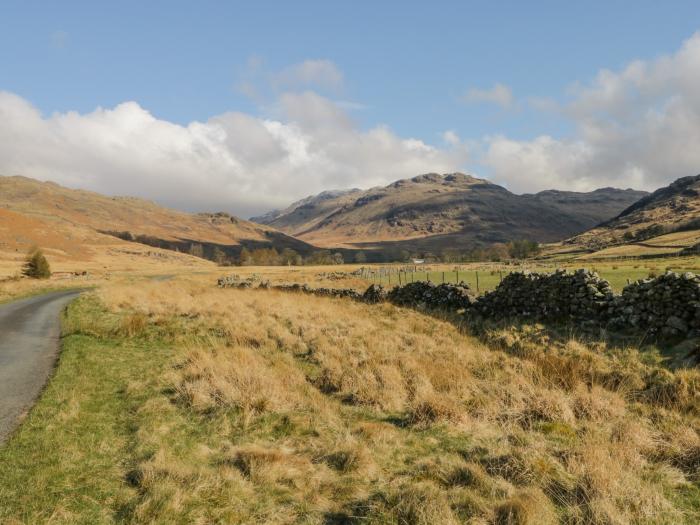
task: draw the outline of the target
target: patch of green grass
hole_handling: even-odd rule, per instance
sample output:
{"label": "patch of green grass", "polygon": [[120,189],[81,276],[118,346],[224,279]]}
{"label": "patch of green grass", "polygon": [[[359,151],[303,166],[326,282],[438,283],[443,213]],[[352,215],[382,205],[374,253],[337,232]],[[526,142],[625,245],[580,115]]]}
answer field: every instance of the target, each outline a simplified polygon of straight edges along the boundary
{"label": "patch of green grass", "polygon": [[[163,367],[169,353],[168,349],[121,340],[76,334],[65,337],[58,367],[41,398],[18,430],[0,450],[0,522],[43,523],[112,523],[115,519],[114,511],[134,497],[136,491],[126,483],[136,412],[143,400],[153,394],[152,385],[145,384],[142,391],[127,393],[128,383],[143,377],[144,370],[153,371]],[[88,300],[79,300],[70,307],[69,317],[95,315],[95,303]]]}
{"label": "patch of green grass", "polygon": [[[417,281],[429,281],[435,283],[455,283],[461,281],[466,282],[472,290],[482,292],[494,290],[505,276],[513,271],[529,270],[527,271],[548,273],[560,268],[572,271],[582,268],[597,271],[600,277],[609,281],[613,289],[619,292],[630,282],[649,277],[653,273],[660,274],[669,269],[676,272],[700,272],[700,257],[668,257],[653,259],[622,259],[606,261],[564,259],[553,261],[530,260],[518,265],[510,265],[498,262],[490,263],[479,263],[478,268],[466,267],[456,270],[454,266],[445,266],[445,271],[433,269],[429,266],[424,269],[418,267],[416,272],[397,272],[398,266],[385,266],[384,274],[368,280],[387,286],[394,286],[400,284]],[[394,268],[390,276],[387,272],[387,268]]]}

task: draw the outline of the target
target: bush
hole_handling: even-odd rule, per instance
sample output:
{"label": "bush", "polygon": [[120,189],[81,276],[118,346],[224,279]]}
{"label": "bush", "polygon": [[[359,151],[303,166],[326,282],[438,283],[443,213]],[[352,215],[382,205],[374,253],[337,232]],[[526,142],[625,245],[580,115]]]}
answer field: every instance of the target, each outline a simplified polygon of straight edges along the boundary
{"label": "bush", "polygon": [[319,250],[312,253],[305,259],[304,263],[307,265],[325,265],[344,264],[344,260],[341,253],[332,253],[327,250]]}
{"label": "bush", "polygon": [[520,240],[514,240],[508,244],[508,252],[511,258],[518,259],[524,259],[536,255],[540,252],[540,247],[538,243],[531,240],[524,239]]}
{"label": "bush", "polygon": [[360,263],[361,264],[366,262],[367,258],[364,252],[360,251],[355,254],[354,259],[356,263]]}
{"label": "bush", "polygon": [[22,270],[22,274],[27,277],[37,279],[48,279],[51,275],[50,266],[42,251],[38,248],[32,248],[28,254]]}

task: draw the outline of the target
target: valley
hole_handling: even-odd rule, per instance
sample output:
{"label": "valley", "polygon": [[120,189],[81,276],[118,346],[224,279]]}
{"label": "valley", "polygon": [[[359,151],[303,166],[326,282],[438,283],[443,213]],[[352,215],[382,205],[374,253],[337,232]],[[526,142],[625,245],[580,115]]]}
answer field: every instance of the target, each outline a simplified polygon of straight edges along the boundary
{"label": "valley", "polygon": [[[541,245],[538,252],[522,259],[501,252],[501,260],[331,264],[221,266],[187,250],[187,242],[246,247],[263,239],[312,244],[226,215],[181,214],[143,201],[102,197],[20,180],[36,191],[3,207],[6,280],[0,281],[0,300],[8,301],[60,288],[89,288],[63,313],[60,361],[42,396],[0,451],[0,521],[71,523],[384,523],[509,523],[515,512],[519,525],[598,522],[691,524],[700,519],[696,458],[700,440],[700,395],[695,336],[663,328],[658,339],[627,328],[584,329],[580,319],[480,318],[461,310],[440,308],[440,282],[453,283],[475,303],[527,272],[569,275],[584,267],[607,279],[618,297],[630,283],[667,274],[700,273],[700,257],[683,251],[695,242],[697,231],[683,231],[597,250],[574,239]],[[25,248],[40,243],[56,274],[45,281],[17,277]],[[377,301],[352,300],[378,284],[387,291],[430,281]],[[223,276],[233,287],[216,286]],[[156,247],[154,238],[172,243]],[[637,247],[653,251],[635,256]]]}
{"label": "valley", "polygon": [[0,382],[0,525],[699,525],[700,515],[700,2],[558,2],[147,2],[4,2],[0,11]]}

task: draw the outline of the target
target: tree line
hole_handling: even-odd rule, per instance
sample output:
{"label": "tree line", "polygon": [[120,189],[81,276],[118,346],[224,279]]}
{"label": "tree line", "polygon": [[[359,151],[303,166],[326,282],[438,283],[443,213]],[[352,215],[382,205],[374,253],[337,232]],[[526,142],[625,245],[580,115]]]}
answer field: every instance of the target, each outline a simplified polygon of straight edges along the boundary
{"label": "tree line", "polygon": [[[277,251],[274,247],[266,248],[250,249],[243,247],[237,259],[234,259],[233,264],[244,266],[290,266],[313,265],[338,265],[346,262],[342,254],[338,252],[332,252],[329,250],[319,250],[312,252],[305,257],[293,249],[286,248],[281,251]],[[218,261],[214,261],[220,264],[222,264]]]}
{"label": "tree line", "polygon": [[522,239],[504,243],[495,243],[488,246],[462,250],[451,248],[438,252],[425,251],[413,252],[406,250],[386,250],[372,254],[371,261],[363,250],[352,253],[344,253],[323,249],[313,251],[305,256],[288,247],[280,251],[273,247],[251,249],[243,247],[237,256],[230,256],[218,247],[208,250],[199,244],[192,244],[189,251],[191,255],[212,260],[222,266],[238,265],[243,266],[291,266],[314,265],[337,265],[346,263],[385,262],[410,262],[416,259],[420,259],[426,262],[443,262],[447,263],[501,261],[516,259],[525,259],[540,254],[541,246],[533,240]]}
{"label": "tree line", "polygon": [[[238,265],[245,266],[282,266],[321,265],[338,265],[350,262],[362,264],[367,261],[367,256],[362,250],[354,253],[351,260],[346,261],[342,253],[328,250],[315,250],[305,257],[293,249],[286,248],[279,252],[273,247],[252,249],[243,247],[237,258],[232,258],[217,246],[207,254],[202,244],[192,243],[189,252],[193,256],[210,259],[222,266]],[[429,252],[415,253],[405,252],[385,254],[389,258],[386,262],[409,262],[414,259],[422,259],[428,262],[502,261],[508,259],[523,259],[537,255],[540,251],[539,243],[529,240],[516,240],[509,243],[499,243],[483,248],[478,248],[468,251],[461,251],[454,249],[447,249],[437,255]],[[26,277],[42,279],[51,277],[50,266],[41,249],[32,246],[27,255],[21,273]]]}

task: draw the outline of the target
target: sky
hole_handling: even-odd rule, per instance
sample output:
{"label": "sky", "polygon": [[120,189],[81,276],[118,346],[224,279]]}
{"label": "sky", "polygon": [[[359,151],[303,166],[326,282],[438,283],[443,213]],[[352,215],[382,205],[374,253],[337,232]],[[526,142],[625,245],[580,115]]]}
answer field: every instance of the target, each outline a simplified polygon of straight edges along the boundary
{"label": "sky", "polygon": [[651,190],[684,176],[700,173],[700,4],[696,1],[514,2],[422,1],[285,2],[257,1],[41,2],[0,0],[0,174],[26,176],[113,195],[134,195],[190,211],[224,211],[248,217],[327,189],[376,186],[426,172],[466,172],[488,179],[518,193],[555,189],[586,191],[605,186]]}

